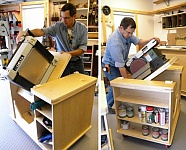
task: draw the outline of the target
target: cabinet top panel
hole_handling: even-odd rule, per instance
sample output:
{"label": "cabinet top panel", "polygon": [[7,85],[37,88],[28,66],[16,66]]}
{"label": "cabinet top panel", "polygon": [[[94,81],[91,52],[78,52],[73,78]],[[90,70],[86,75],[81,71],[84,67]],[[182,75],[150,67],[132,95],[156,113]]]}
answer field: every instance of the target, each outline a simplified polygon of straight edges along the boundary
{"label": "cabinet top panel", "polygon": [[[97,78],[82,74],[78,73],[74,73],[74,74],[69,75],[56,80],[51,81],[35,87],[31,89],[31,93],[32,93],[36,96],[49,103],[50,104],[55,104],[68,98],[72,96],[77,93],[78,93],[91,86],[96,84]],[[87,92],[86,94],[88,94]]]}
{"label": "cabinet top panel", "polygon": [[115,87],[124,88],[140,90],[152,91],[156,91],[169,92],[174,90],[176,83],[171,81],[149,81],[145,80],[131,79],[119,77],[120,78],[117,78],[111,81],[111,86]]}

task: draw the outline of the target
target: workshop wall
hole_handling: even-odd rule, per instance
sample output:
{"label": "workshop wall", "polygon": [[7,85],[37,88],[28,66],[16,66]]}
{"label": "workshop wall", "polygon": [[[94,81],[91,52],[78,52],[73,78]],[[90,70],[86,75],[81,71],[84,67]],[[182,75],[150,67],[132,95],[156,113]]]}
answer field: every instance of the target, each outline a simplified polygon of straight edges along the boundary
{"label": "workshop wall", "polygon": [[[129,0],[122,1],[124,0],[118,0],[113,2],[113,0],[101,0],[101,6],[107,5],[113,8],[124,9],[133,10],[146,11],[148,12],[153,10],[153,5],[151,0],[137,0],[133,1]],[[154,23],[153,16],[151,15],[142,15],[138,14],[137,16],[137,20],[138,36],[139,37],[143,39],[147,39],[152,37],[153,35],[154,37]],[[107,34],[109,34],[108,32]]]}
{"label": "workshop wall", "polygon": [[[167,41],[167,34],[170,33],[176,33],[176,30],[164,30],[162,29],[162,25],[161,20],[162,16],[165,16],[165,14],[163,13],[159,14],[154,15],[154,32],[156,35],[157,36],[162,40],[160,41]],[[168,7],[165,3],[161,3],[156,5],[154,3],[153,7],[153,10],[156,10]],[[169,6],[173,6],[178,4],[183,3],[186,1],[184,0],[170,0],[169,5]]]}

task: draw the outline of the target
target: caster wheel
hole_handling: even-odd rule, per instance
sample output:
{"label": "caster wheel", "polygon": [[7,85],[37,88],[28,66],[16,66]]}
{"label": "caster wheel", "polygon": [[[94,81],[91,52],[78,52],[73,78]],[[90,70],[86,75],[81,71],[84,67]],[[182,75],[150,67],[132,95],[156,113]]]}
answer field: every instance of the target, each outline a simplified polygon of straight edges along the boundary
{"label": "caster wheel", "polygon": [[127,137],[127,135],[122,134],[123,138]]}

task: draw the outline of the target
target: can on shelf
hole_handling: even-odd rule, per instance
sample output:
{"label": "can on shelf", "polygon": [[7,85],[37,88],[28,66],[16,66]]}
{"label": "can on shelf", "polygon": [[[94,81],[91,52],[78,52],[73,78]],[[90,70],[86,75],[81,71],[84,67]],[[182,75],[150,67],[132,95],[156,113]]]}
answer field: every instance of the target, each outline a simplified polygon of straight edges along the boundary
{"label": "can on shelf", "polygon": [[159,138],[160,134],[159,131],[160,131],[158,127],[153,127],[152,130],[152,137],[156,139]]}
{"label": "can on shelf", "polygon": [[162,129],[161,133],[162,131],[161,138],[163,141],[167,141],[168,139],[168,130],[166,129]]}
{"label": "can on shelf", "polygon": [[122,118],[125,118],[127,114],[126,111],[126,106],[123,104],[121,104],[118,108],[118,116]]}
{"label": "can on shelf", "polygon": [[157,107],[154,111],[154,122],[157,123],[159,122],[159,113]]}
{"label": "can on shelf", "polygon": [[145,105],[141,105],[141,122],[146,123],[146,106]]}
{"label": "can on shelf", "polygon": [[141,121],[142,117],[141,110],[141,105],[138,105],[138,117]]}
{"label": "can on shelf", "polygon": [[159,111],[160,118],[159,121],[160,125],[165,125],[165,109],[164,108],[160,108]]}
{"label": "can on shelf", "polygon": [[143,125],[142,128],[142,135],[146,136],[149,135],[149,126],[147,125]]}
{"label": "can on shelf", "polygon": [[165,123],[168,124],[169,122],[169,109],[167,107],[165,110]]}

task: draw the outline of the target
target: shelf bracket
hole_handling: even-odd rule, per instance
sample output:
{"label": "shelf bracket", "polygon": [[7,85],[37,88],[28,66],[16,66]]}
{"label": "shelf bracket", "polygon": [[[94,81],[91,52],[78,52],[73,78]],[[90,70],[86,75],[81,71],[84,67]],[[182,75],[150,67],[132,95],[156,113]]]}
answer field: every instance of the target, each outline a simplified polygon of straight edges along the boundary
{"label": "shelf bracket", "polygon": [[164,0],[165,3],[168,7],[170,4],[170,0]]}

